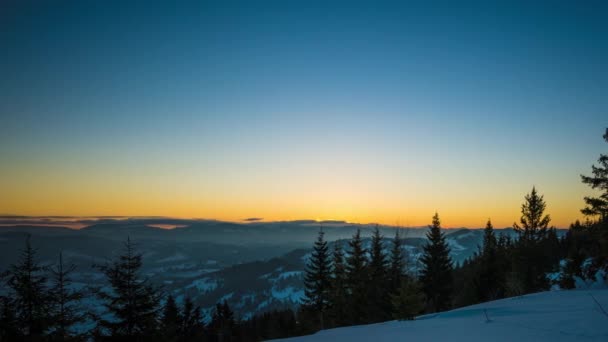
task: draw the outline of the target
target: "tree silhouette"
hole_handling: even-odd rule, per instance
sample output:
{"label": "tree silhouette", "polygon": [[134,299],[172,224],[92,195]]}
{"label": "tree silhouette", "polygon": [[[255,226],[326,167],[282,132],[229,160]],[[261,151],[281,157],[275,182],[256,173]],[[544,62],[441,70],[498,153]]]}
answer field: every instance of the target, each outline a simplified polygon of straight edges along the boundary
{"label": "tree silhouette", "polygon": [[484,232],[483,246],[480,257],[480,268],[477,274],[478,280],[476,284],[479,301],[486,301],[500,298],[503,294],[504,275],[499,262],[499,255],[497,241],[491,221],[488,218]]}
{"label": "tree silhouette", "polygon": [[213,314],[211,323],[210,324],[210,329],[214,337],[213,341],[224,342],[231,341],[234,334],[234,329],[236,324],[233,313],[229,307],[226,301],[222,303],[217,303],[216,308]]}
{"label": "tree silhouette", "polygon": [[162,315],[160,321],[160,327],[162,336],[164,341],[178,341],[178,338],[181,334],[183,318],[173,296],[168,295],[166,301],[162,310]]}
{"label": "tree silhouette", "polygon": [[383,241],[383,237],[380,233],[378,226],[376,225],[371,240],[369,270],[370,278],[368,284],[368,314],[370,318],[369,322],[379,322],[384,321],[390,318],[390,308],[391,310],[390,294],[387,290],[388,285],[387,274],[387,269],[388,265],[384,251]]}
{"label": "tree silhouette", "polygon": [[23,340],[23,336],[18,329],[18,324],[16,316],[15,308],[13,300],[6,296],[0,296],[0,341],[18,341]]}
{"label": "tree silhouette", "polygon": [[401,286],[401,282],[405,275],[404,271],[405,267],[404,257],[402,247],[403,242],[400,233],[399,229],[396,229],[395,235],[392,241],[389,260],[388,283],[389,293],[396,293]]}
{"label": "tree silhouette", "polygon": [[545,235],[549,224],[551,220],[549,215],[543,215],[546,208],[546,204],[544,201],[544,196],[538,194],[534,186],[531,192],[525,196],[525,200],[521,208],[521,212],[522,214],[520,220],[521,227],[516,223],[513,224],[514,229],[518,232],[520,240],[526,241],[542,239]]}
{"label": "tree silhouette", "polygon": [[[205,331],[205,327],[202,321],[201,313],[201,309],[199,306],[195,306],[190,297],[186,297],[184,302],[183,309],[181,316],[181,323],[179,337],[179,341],[189,342],[190,341],[199,341],[204,337]],[[213,340],[217,340],[218,336],[217,328],[211,339]],[[219,313],[223,315],[223,311]],[[211,324],[217,324],[217,320],[216,322]]]}
{"label": "tree silhouette", "polygon": [[312,254],[306,268],[306,272],[304,281],[305,287],[305,297],[303,305],[310,310],[314,312],[318,315],[321,329],[324,329],[324,323],[325,315],[329,306],[330,300],[330,282],[331,262],[327,243],[324,239],[324,232],[320,229],[317,240],[314,245]]}
{"label": "tree silhouette", "polygon": [[67,340],[74,334],[73,326],[84,321],[86,317],[83,311],[83,308],[78,305],[83,296],[83,292],[72,287],[71,275],[77,267],[73,264],[65,265],[63,259],[63,255],[60,251],[59,256],[58,264],[54,267],[50,269],[52,276],[52,286],[50,290],[52,298],[52,315],[51,326],[54,330],[51,334],[53,340],[62,341]]}
{"label": "tree silhouette", "polygon": [[548,289],[550,285],[546,273],[550,271],[550,256],[546,254],[543,247],[546,243],[547,237],[548,226],[550,222],[550,216],[544,214],[546,207],[543,196],[538,194],[534,186],[531,192],[525,196],[525,200],[521,207],[522,214],[520,220],[522,227],[514,223],[514,227],[518,233],[519,237],[516,243],[513,258],[513,265],[512,272],[507,280],[510,294],[515,295],[529,293]]}
{"label": "tree silhouette", "polygon": [[347,281],[346,268],[344,258],[344,253],[340,244],[337,240],[334,244],[332,259],[332,273],[330,291],[330,299],[329,314],[332,327],[341,326],[348,324],[348,308]]}
{"label": "tree silhouette", "polygon": [[349,298],[350,320],[350,324],[361,324],[367,322],[368,314],[368,296],[367,291],[368,287],[367,282],[369,278],[367,264],[366,251],[363,247],[359,228],[349,243],[349,253],[346,264],[347,282],[347,286]]}
{"label": "tree silhouette", "polygon": [[[598,160],[599,166],[592,165],[592,172],[593,176],[589,176],[581,175],[582,182],[590,186],[591,188],[599,190],[602,192],[599,197],[585,197],[586,207],[581,210],[584,215],[593,217],[597,217],[600,221],[604,221],[608,219],[608,155],[601,154]],[[607,127],[606,132],[603,136],[604,140],[608,143],[608,129]]]}
{"label": "tree silhouette", "polygon": [[16,320],[17,325],[22,335],[29,339],[34,339],[41,338],[48,328],[50,317],[49,312],[51,300],[47,286],[47,278],[44,274],[44,268],[40,265],[36,259],[36,250],[31,246],[29,234],[26,239],[25,246],[21,254],[20,260],[9,268],[7,285],[13,291],[11,303],[14,307]]}
{"label": "tree silhouette", "polygon": [[102,319],[100,323],[101,327],[109,332],[113,338],[124,339],[144,339],[155,335],[157,327],[160,298],[160,291],[148,283],[147,279],[141,277],[140,272],[142,265],[142,255],[136,252],[135,246],[128,238],[125,246],[124,253],[111,263],[99,267],[106,277],[112,289],[111,291],[103,290],[98,291],[98,297],[104,301],[104,306],[113,319]]}
{"label": "tree silhouette", "polygon": [[412,320],[425,309],[425,297],[421,290],[420,284],[415,279],[404,278],[401,285],[396,293],[391,296],[393,318],[399,320]]}
{"label": "tree silhouette", "polygon": [[429,227],[427,234],[428,243],[423,247],[423,254],[421,258],[422,266],[420,280],[422,284],[422,288],[427,300],[427,307],[430,312],[436,312],[445,310],[451,308],[451,302],[453,286],[452,269],[453,268],[452,261],[449,255],[450,249],[441,230],[439,215],[436,213],[433,217],[432,223]]}

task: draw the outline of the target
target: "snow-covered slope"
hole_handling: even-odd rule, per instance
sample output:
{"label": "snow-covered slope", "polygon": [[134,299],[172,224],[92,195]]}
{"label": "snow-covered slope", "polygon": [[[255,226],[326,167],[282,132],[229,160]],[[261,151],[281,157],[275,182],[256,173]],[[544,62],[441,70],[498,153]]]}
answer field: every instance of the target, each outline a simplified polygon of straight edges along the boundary
{"label": "snow-covered slope", "polygon": [[[434,315],[421,316],[416,321],[393,321],[377,324],[340,328],[321,331],[316,334],[286,340],[293,342],[315,341],[319,342],[358,341],[448,341],[452,342],[511,341],[523,342],[532,341],[608,341],[608,315],[602,312],[601,306],[608,311],[608,290],[572,290],[545,292],[490,302],[462,308]],[[486,320],[486,313],[490,320]]]}

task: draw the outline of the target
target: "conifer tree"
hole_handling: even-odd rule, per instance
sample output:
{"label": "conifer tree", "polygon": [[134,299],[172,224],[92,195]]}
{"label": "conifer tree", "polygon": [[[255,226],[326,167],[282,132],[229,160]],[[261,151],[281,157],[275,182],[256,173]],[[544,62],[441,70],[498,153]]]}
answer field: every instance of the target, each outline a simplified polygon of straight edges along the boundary
{"label": "conifer tree", "polygon": [[414,279],[404,278],[401,285],[395,294],[391,295],[392,313],[393,318],[399,320],[412,320],[425,309],[425,297],[418,282]]}
{"label": "conifer tree", "polygon": [[31,246],[29,234],[26,239],[25,247],[17,264],[11,265],[9,269],[7,286],[12,292],[12,305],[14,305],[16,320],[21,334],[27,339],[39,339],[46,333],[49,323],[50,296],[48,295],[47,278],[44,274],[44,268],[40,265],[36,259],[36,250]]}
{"label": "conifer tree", "polygon": [[525,196],[525,200],[521,208],[522,216],[521,214],[520,222],[521,226],[514,222],[514,229],[518,232],[520,241],[524,242],[533,241],[537,241],[545,237],[549,224],[551,220],[549,215],[543,215],[547,205],[544,200],[544,196],[538,194],[534,186],[531,192]]}
{"label": "conifer tree", "polygon": [[547,232],[550,221],[550,216],[544,214],[546,207],[543,196],[538,194],[534,186],[531,192],[525,196],[525,200],[521,208],[522,214],[520,220],[522,227],[514,223],[514,227],[518,233],[519,237],[514,250],[512,272],[508,281],[511,287],[509,292],[512,294],[524,294],[548,289],[550,284],[545,274],[550,271],[550,264],[551,256],[546,255],[542,247],[547,237]]}
{"label": "conifer tree", "polygon": [[5,296],[0,296],[0,341],[18,341],[23,340],[23,337],[18,329],[18,324],[15,310],[14,303],[9,297]]}
{"label": "conifer tree", "polygon": [[422,288],[427,300],[427,307],[430,312],[437,312],[449,309],[451,305],[453,285],[452,270],[453,267],[450,255],[450,249],[441,230],[439,215],[436,213],[433,217],[432,225],[430,225],[427,234],[428,243],[423,248],[423,254],[421,258],[422,266],[420,277]]}
{"label": "conifer tree", "polygon": [[[581,210],[584,215],[597,218],[601,222],[608,219],[608,155],[600,154],[598,161],[599,166],[592,165],[592,172],[593,176],[589,176],[581,175],[582,181],[585,184],[589,185],[591,188],[599,190],[602,193],[597,197],[585,197],[586,207]],[[607,127],[606,132],[603,136],[604,140],[608,143],[608,129]]]}
{"label": "conifer tree", "polygon": [[306,272],[304,281],[305,287],[305,293],[304,306],[309,310],[317,314],[319,318],[319,324],[322,330],[324,327],[324,321],[327,310],[329,306],[330,298],[330,290],[331,262],[327,243],[324,239],[324,233],[321,228],[319,232],[318,237],[314,245],[312,254],[306,268]]}
{"label": "conifer tree", "polygon": [[[205,331],[205,327],[202,321],[201,313],[201,309],[199,306],[195,306],[190,297],[186,297],[184,302],[182,314],[179,317],[181,321],[179,337],[179,342],[200,341],[204,337]],[[217,339],[217,330],[212,337],[211,340]]]}
{"label": "conifer tree", "polygon": [[214,311],[210,325],[210,329],[215,337],[214,341],[220,342],[224,342],[231,341],[234,334],[235,322],[234,315],[232,311],[226,301],[222,303],[217,303],[215,311]]}
{"label": "conifer tree", "polygon": [[380,233],[378,226],[376,225],[371,240],[369,270],[370,279],[368,283],[368,308],[369,322],[380,322],[390,319],[390,314],[391,304],[389,294],[387,290],[388,283],[387,276],[387,269],[388,265],[384,251],[383,241],[383,237]]}
{"label": "conifer tree", "polygon": [[168,295],[165,303],[163,308],[160,323],[161,334],[163,335],[163,340],[168,341],[177,341],[181,333],[181,330],[183,318],[173,296],[172,295]]}
{"label": "conifer tree", "polygon": [[348,323],[348,306],[346,268],[344,260],[344,253],[339,241],[335,241],[334,245],[332,259],[332,268],[331,287],[329,313],[331,327],[337,327],[342,326]]}
{"label": "conifer tree", "polygon": [[477,273],[478,279],[476,283],[477,291],[479,297],[479,301],[483,302],[499,298],[503,295],[502,287],[504,283],[504,278],[499,261],[497,241],[491,221],[488,218],[484,232],[483,247],[480,256],[480,269]]}
{"label": "conifer tree", "polygon": [[111,263],[99,267],[106,277],[113,291],[98,290],[98,297],[104,301],[104,306],[114,318],[110,320],[102,319],[100,323],[102,329],[107,330],[114,339],[145,339],[155,335],[157,328],[160,297],[160,291],[150,284],[148,279],[142,278],[140,271],[142,264],[142,255],[136,252],[135,247],[131,240],[126,240],[124,253]]}
{"label": "conifer tree", "polygon": [[368,318],[367,311],[368,307],[367,286],[368,277],[367,252],[363,246],[359,228],[349,243],[349,254],[346,260],[347,286],[349,298],[350,320],[350,324],[359,324],[366,323]]}
{"label": "conifer tree", "polygon": [[83,308],[79,306],[80,302],[83,297],[83,292],[72,287],[71,274],[75,271],[76,266],[72,264],[68,265],[64,264],[62,253],[60,251],[58,263],[55,267],[51,268],[52,280],[51,294],[52,298],[52,314],[51,327],[53,331],[51,334],[53,340],[60,341],[69,340],[71,336],[76,335],[73,330],[73,326],[84,321],[85,317],[83,312]]}
{"label": "conifer tree", "polygon": [[394,294],[398,291],[401,286],[401,283],[405,275],[404,269],[405,267],[404,257],[402,247],[403,242],[401,238],[399,229],[396,229],[395,236],[392,241],[390,254],[389,265],[388,283],[389,292]]}

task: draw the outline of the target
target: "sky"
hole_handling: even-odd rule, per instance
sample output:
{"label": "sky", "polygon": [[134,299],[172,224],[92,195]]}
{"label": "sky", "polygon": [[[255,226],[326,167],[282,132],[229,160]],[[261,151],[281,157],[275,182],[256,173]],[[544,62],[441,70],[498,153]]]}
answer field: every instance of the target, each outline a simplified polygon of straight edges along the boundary
{"label": "sky", "polygon": [[356,2],[276,1],[246,2],[98,2],[5,2],[0,7],[0,214],[31,215],[110,215],[206,218],[235,221],[254,216],[270,220],[315,219],[414,226],[428,224],[437,211],[446,227],[481,227],[489,217],[498,228],[517,222],[523,198],[534,185],[544,197],[555,226],[565,227],[580,216],[584,196],[594,193],[579,181],[607,146],[601,137],[608,124],[608,28],[605,18],[608,7],[603,1]]}

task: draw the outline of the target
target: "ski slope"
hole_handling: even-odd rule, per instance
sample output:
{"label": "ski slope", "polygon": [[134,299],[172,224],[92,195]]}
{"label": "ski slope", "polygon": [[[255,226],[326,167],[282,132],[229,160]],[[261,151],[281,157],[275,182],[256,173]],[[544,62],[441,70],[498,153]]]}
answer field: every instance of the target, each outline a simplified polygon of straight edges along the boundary
{"label": "ski slope", "polygon": [[[422,316],[414,321],[392,321],[376,324],[339,328],[322,331],[312,335],[282,340],[293,342],[307,342],[370,341],[374,342],[389,341],[447,341],[451,342],[512,341],[520,342],[535,341],[608,341],[608,316],[600,307],[608,311],[608,289],[601,290],[577,290],[544,292],[489,302],[436,314]],[[601,304],[596,303],[593,297]]]}

